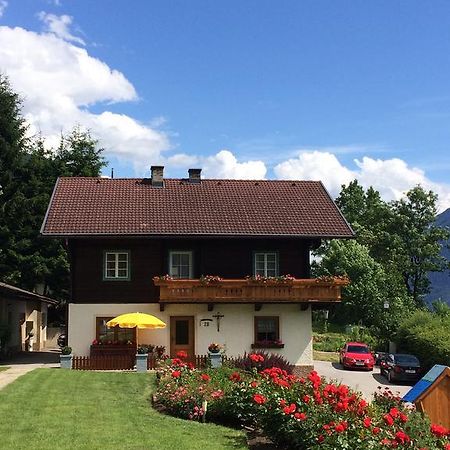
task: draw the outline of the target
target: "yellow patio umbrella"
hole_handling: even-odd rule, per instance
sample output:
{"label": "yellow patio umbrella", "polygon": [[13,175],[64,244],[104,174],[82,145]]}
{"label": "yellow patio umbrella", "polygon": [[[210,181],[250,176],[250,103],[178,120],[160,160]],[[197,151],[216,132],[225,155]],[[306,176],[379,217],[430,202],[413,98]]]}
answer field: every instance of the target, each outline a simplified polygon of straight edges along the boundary
{"label": "yellow patio umbrella", "polygon": [[[128,313],[120,315],[110,320],[105,324],[109,327],[119,326],[121,328],[136,328],[138,333],[138,329],[154,329],[165,328],[166,324],[155,316],[148,314],[136,312],[137,313]],[[136,340],[138,344],[138,335],[136,335]]]}

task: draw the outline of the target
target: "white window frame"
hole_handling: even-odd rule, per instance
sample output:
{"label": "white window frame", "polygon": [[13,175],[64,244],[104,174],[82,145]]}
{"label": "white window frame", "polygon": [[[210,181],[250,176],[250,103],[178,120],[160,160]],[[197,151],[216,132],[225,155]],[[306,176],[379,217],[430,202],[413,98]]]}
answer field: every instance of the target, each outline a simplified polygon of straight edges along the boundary
{"label": "white window frame", "polygon": [[[279,276],[279,255],[277,251],[256,251],[258,252],[254,252],[253,259],[253,275],[259,275],[267,277],[270,276]],[[275,275],[267,275],[268,271],[267,258],[268,255],[274,255],[275,257]],[[257,274],[257,269],[256,264],[258,255],[264,255],[264,274],[258,273]]]}
{"label": "white window frame", "polygon": [[[113,280],[125,281],[130,280],[130,252],[125,250],[115,250],[113,251],[109,250],[104,252],[104,271],[103,276],[104,280],[108,280],[109,281]],[[126,276],[119,276],[119,255],[126,255]],[[114,276],[108,275],[108,255],[114,255]]]}
{"label": "white window frame", "polygon": [[188,255],[189,257],[189,274],[188,278],[191,279],[193,278],[193,252],[191,251],[172,250],[170,251],[169,252],[169,275],[173,277],[174,278],[182,278],[177,275],[174,275],[172,270],[173,268],[173,257],[175,254],[180,255]]}

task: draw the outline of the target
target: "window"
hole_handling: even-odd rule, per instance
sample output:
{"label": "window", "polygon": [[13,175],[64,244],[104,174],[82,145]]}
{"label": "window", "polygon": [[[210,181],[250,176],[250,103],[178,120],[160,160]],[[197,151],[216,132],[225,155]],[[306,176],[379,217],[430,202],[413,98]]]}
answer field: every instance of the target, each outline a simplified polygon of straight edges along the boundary
{"label": "window", "polygon": [[265,347],[269,347],[273,346],[280,347],[282,346],[279,335],[279,316],[258,316],[254,318],[255,334],[255,341],[254,348],[258,346]]}
{"label": "window", "polygon": [[104,344],[110,343],[111,344],[125,344],[129,342],[135,343],[135,329],[125,328],[121,328],[117,326],[112,328],[107,327],[106,323],[114,317],[96,317],[96,339],[99,343]]}
{"label": "window", "polygon": [[278,252],[256,252],[254,255],[254,275],[257,275],[267,277],[274,277],[278,276]]}
{"label": "window", "polygon": [[106,251],[104,255],[104,279],[109,280],[129,280],[129,251]]}
{"label": "window", "polygon": [[169,254],[169,274],[174,278],[193,278],[192,255],[192,251],[171,251]]}

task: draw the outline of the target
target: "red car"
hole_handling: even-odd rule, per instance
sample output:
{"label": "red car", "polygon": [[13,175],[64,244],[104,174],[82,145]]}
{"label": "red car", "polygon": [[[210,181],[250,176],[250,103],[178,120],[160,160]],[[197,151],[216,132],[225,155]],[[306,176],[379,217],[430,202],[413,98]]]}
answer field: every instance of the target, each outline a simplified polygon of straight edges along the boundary
{"label": "red car", "polygon": [[365,369],[371,371],[373,369],[375,362],[374,358],[366,344],[357,342],[348,342],[340,352],[340,362],[344,368],[358,368]]}

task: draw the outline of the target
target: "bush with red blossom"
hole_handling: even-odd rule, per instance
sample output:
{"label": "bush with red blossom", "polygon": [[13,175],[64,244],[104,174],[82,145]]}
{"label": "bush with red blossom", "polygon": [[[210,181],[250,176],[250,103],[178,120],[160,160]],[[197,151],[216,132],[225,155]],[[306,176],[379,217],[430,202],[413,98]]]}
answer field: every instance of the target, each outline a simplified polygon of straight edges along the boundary
{"label": "bush with red blossom", "polygon": [[[449,430],[439,425],[431,424],[428,419],[414,409],[406,407],[395,394],[387,390],[377,394],[370,404],[362,398],[361,394],[351,390],[348,386],[326,381],[313,371],[305,378],[298,377],[279,367],[264,368],[260,373],[254,368],[250,372],[226,367],[202,371],[179,365],[176,360],[161,379],[157,392],[157,401],[164,405],[170,413],[191,420],[201,420],[205,413],[203,406],[207,400],[206,420],[239,424],[251,424],[258,427],[278,445],[291,449],[322,449],[377,450],[394,448],[405,449],[450,450]],[[181,376],[175,378],[172,374],[178,370]]]}

